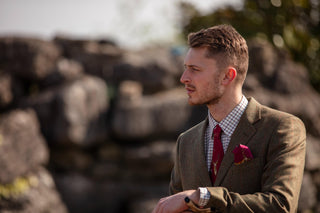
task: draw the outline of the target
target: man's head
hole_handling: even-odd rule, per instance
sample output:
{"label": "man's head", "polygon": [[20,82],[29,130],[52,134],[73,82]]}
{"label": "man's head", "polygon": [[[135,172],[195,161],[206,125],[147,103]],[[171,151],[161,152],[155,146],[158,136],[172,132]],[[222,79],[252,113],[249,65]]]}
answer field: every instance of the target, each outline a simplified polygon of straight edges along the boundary
{"label": "man's head", "polygon": [[235,68],[237,72],[237,76],[236,81],[243,83],[245,79],[248,67],[249,56],[248,55],[248,48],[245,40],[232,26],[228,25],[219,25],[207,29],[203,29],[199,31],[188,35],[188,41],[190,48],[196,48],[205,47],[207,51],[206,57],[215,59],[218,67],[222,70],[229,66],[231,66]]}
{"label": "man's head", "polygon": [[192,33],[188,36],[190,48],[185,58],[184,65],[185,69],[180,79],[180,81],[184,84],[189,96],[189,103],[192,105],[205,104],[208,106],[215,105],[223,100],[228,103],[230,99],[237,100],[242,97],[242,86],[247,72],[248,64],[248,48],[244,39],[233,27],[226,25],[220,25],[194,33]]}

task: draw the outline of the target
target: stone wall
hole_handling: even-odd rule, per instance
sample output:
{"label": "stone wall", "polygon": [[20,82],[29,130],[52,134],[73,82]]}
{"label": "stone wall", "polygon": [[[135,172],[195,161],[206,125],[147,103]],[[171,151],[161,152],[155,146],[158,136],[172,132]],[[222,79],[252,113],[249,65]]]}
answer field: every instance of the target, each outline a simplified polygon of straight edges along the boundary
{"label": "stone wall", "polygon": [[[151,212],[158,199],[167,195],[170,173],[173,163],[175,140],[180,133],[205,118],[207,112],[205,106],[191,107],[187,104],[187,95],[178,80],[183,69],[181,47],[153,47],[138,51],[124,50],[107,40],[77,40],[69,38],[58,37],[51,41],[47,41],[31,38],[0,37],[0,165],[2,169],[0,176],[0,212],[51,212],[90,213],[99,212],[122,213],[136,213]],[[253,96],[259,101],[274,108],[289,112],[298,116],[305,122],[308,131],[306,165],[299,205],[299,212],[320,212],[320,158],[318,154],[320,150],[320,116],[318,108],[320,104],[320,96],[309,84],[307,71],[302,65],[294,63],[285,53],[275,50],[268,42],[253,39],[249,42],[250,52],[250,67],[244,89],[246,96]]]}

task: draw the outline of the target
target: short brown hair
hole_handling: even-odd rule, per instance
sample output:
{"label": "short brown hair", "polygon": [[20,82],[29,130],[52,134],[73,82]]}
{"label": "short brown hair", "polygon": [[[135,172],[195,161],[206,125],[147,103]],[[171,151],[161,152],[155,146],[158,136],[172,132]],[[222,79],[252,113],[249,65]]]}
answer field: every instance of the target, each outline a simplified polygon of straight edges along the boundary
{"label": "short brown hair", "polygon": [[224,68],[230,65],[236,68],[238,75],[238,79],[242,82],[244,81],[248,68],[248,60],[249,62],[248,49],[247,44],[245,40],[232,26],[228,25],[219,25],[207,29],[203,29],[199,31],[188,35],[188,43],[191,48],[207,47],[207,57],[212,58],[210,57],[216,56],[221,57],[221,60],[217,60],[218,65],[220,68]]}

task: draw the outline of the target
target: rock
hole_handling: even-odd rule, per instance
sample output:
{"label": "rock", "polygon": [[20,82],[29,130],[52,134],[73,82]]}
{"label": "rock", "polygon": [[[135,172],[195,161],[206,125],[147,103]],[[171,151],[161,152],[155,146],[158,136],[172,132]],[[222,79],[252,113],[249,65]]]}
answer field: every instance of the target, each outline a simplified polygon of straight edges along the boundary
{"label": "rock", "polygon": [[248,75],[246,77],[243,87],[244,91],[253,93],[258,89],[262,88],[261,82],[259,80],[256,76],[250,73],[248,73]]}
{"label": "rock", "polygon": [[252,96],[256,99],[261,103],[270,107],[290,113],[297,116],[302,119],[307,129],[310,134],[316,137],[320,137],[320,113],[318,107],[320,104],[320,97],[318,93],[313,90],[309,90],[308,92],[303,93],[299,93],[288,95],[282,94],[272,90],[262,87],[258,87],[253,90],[244,90],[244,94],[248,97]]}
{"label": "rock", "polygon": [[182,73],[182,64],[177,65],[175,59],[170,53],[170,49],[162,47],[157,47],[157,48],[142,50],[144,51],[130,52],[126,52],[123,57],[122,61],[114,67],[114,80],[118,83],[127,80],[135,81],[139,82],[143,85],[144,93],[149,94],[169,89],[176,87],[179,82],[179,78]]}
{"label": "rock", "polygon": [[87,40],[76,40],[61,36],[55,38],[54,42],[60,46],[63,51],[63,56],[78,61],[83,65],[86,72],[100,77],[107,81],[107,83],[114,83],[119,84],[123,81],[130,80],[141,82],[143,84],[144,92],[150,94],[165,89],[169,89],[175,87],[182,72],[182,63],[176,54],[170,48],[164,47],[158,47],[135,51],[123,51],[113,43],[109,41]]}
{"label": "rock", "polygon": [[308,72],[305,67],[291,60],[286,53],[280,51],[275,49],[269,42],[262,40],[255,39],[248,42],[249,52],[250,53],[249,68],[248,75],[254,75],[264,87],[274,90],[278,93],[289,94],[306,93],[311,89]]}
{"label": "rock", "polygon": [[303,177],[302,185],[299,200],[298,205],[298,209],[299,211],[303,211],[310,210],[314,208],[317,202],[317,191],[312,179],[311,175],[309,173],[305,173]]}
{"label": "rock", "polygon": [[[144,138],[159,135],[163,135],[178,134],[179,130],[183,129],[188,121],[189,117],[191,114],[191,109],[188,105],[185,90],[183,89],[174,89],[147,96],[142,96],[134,92],[132,93],[122,92],[131,90],[123,87],[133,88],[132,84],[123,83],[120,87],[116,107],[113,114],[112,124],[113,132],[117,138],[128,140],[133,139]],[[139,92],[139,89],[135,88],[133,91]]]}
{"label": "rock", "polygon": [[31,81],[37,81],[41,80],[45,77],[52,72],[56,62],[60,56],[60,50],[55,44],[51,42],[38,39],[27,38],[9,37],[0,38],[0,68],[9,71],[22,78]]}
{"label": "rock", "polygon": [[12,77],[10,74],[0,71],[0,107],[4,107],[8,105],[13,101],[14,95],[12,91],[13,82]]}
{"label": "rock", "polygon": [[157,181],[156,183],[149,183],[145,182],[141,183],[137,183],[130,185],[129,184],[126,188],[128,193],[127,194],[127,204],[128,212],[136,213],[139,212],[143,213],[144,212],[152,212],[152,211],[156,205],[160,198],[162,198],[168,196],[168,183],[166,182]]}
{"label": "rock", "polygon": [[293,62],[289,60],[284,60],[284,62],[280,65],[275,73],[274,83],[274,87],[273,87],[278,93],[282,93],[287,95],[290,94],[303,94],[308,93],[311,89],[312,91],[309,81],[309,77],[308,72],[305,67],[300,64]]}
{"label": "rock", "polygon": [[97,180],[112,180],[117,181],[120,179],[122,172],[123,174],[123,169],[124,165],[123,164],[124,154],[123,147],[119,145],[114,142],[113,143],[109,142],[104,144],[100,146],[95,155],[97,159],[94,164],[91,168],[89,173]]}
{"label": "rock", "polygon": [[155,207],[157,204],[159,200],[155,198],[151,199],[146,198],[142,198],[138,200],[137,200],[130,205],[130,212],[133,213],[148,213],[152,212]]}
{"label": "rock", "polygon": [[251,56],[248,74],[244,89],[245,96],[252,96],[262,103],[273,108],[277,109],[296,115],[301,118],[310,134],[319,137],[320,135],[320,114],[318,108],[320,104],[320,96],[310,85],[308,73],[306,69],[300,64],[294,62],[285,54],[278,51],[265,41],[258,41],[249,42],[251,51],[250,56]]}
{"label": "rock", "polygon": [[13,105],[19,99],[24,96],[28,92],[26,87],[24,83],[21,79],[17,78],[10,73],[10,72],[2,70],[0,70],[0,108],[3,109],[8,108]]}
{"label": "rock", "polygon": [[308,134],[307,140],[306,159],[305,168],[309,171],[320,171],[320,160],[319,156],[320,150],[320,140],[309,135]]}
{"label": "rock", "polygon": [[1,116],[0,121],[0,165],[1,169],[0,178],[0,183],[4,184],[12,182],[16,177],[24,175],[31,170],[47,163],[48,159],[48,150],[44,139],[40,132],[40,129],[37,117],[33,110],[29,109],[24,111],[20,110],[15,110]]}
{"label": "rock", "polygon": [[82,66],[79,62],[72,60],[64,58],[62,58],[58,60],[56,65],[52,73],[51,73],[41,82],[40,83],[42,87],[50,87],[72,81],[73,80],[77,79],[83,76],[84,71]]}
{"label": "rock", "polygon": [[50,144],[62,144],[66,145],[71,144],[83,147],[91,146],[106,140],[108,133],[106,118],[106,114],[109,106],[107,90],[107,86],[103,80],[99,78],[90,76],[83,76],[83,77],[55,88],[52,88],[43,92],[39,95],[22,101],[21,105],[34,108],[37,113],[41,123],[42,131]]}
{"label": "rock", "polygon": [[[12,213],[10,212],[21,213],[33,212],[42,213],[66,213],[68,212],[65,206],[56,190],[54,182],[50,174],[44,169],[38,169],[35,174],[30,174],[25,177],[18,178],[13,185],[10,185],[10,189],[15,194],[7,194],[7,198],[3,199],[3,195],[0,192],[0,208],[2,213]],[[4,187],[1,184],[0,187]]]}
{"label": "rock", "polygon": [[[97,181],[80,174],[74,173],[68,174],[58,174],[54,175],[57,186],[63,199],[71,212],[83,213],[100,212],[116,213],[123,212],[137,212],[137,208],[143,208],[140,204],[143,199],[158,200],[158,196],[162,197],[167,195],[168,187],[168,183],[161,182],[157,181],[156,183],[144,182],[137,182],[131,181],[123,182],[120,177],[118,181]],[[148,208],[151,208],[152,203],[151,202]]]}
{"label": "rock", "polygon": [[119,89],[119,97],[117,98],[118,100],[118,105],[123,106],[137,106],[141,104],[142,102],[143,97],[142,92],[143,94],[143,89],[141,83],[133,81],[123,81],[120,86]]}
{"label": "rock", "polygon": [[122,147],[118,145],[114,142],[113,143],[109,142],[109,143],[104,144],[100,146],[98,151],[96,155],[97,155],[98,159],[102,161],[115,162],[117,162],[121,160],[123,156],[123,152]]}
{"label": "rock", "polygon": [[98,180],[107,180],[120,181],[118,180],[136,181],[161,180],[166,181],[170,175],[173,164],[173,153],[175,145],[175,141],[155,141],[150,143],[150,142],[143,145],[127,145],[105,144],[99,151],[98,155],[99,157],[90,170],[90,175]]}
{"label": "rock", "polygon": [[124,207],[125,194],[128,193],[125,189],[125,184],[121,185],[117,183],[107,182],[100,182],[92,180],[89,178],[79,174],[71,173],[72,174],[60,175],[55,175],[55,179],[58,189],[70,212],[84,213],[97,212],[106,212],[111,213],[126,212],[122,211]]}
{"label": "rock", "polygon": [[79,62],[84,66],[85,72],[102,78],[108,80],[113,78],[113,66],[118,63],[122,58],[123,51],[112,42],[107,40],[77,40],[66,37],[59,36],[54,39],[54,42],[60,46],[63,51],[63,55],[68,58],[75,60]]}
{"label": "rock", "polygon": [[61,171],[69,172],[74,171],[83,172],[90,169],[90,168],[94,166],[93,156],[83,150],[72,148],[56,149],[52,148],[51,151],[51,158],[50,165],[54,167],[56,170]]}
{"label": "rock", "polygon": [[107,86],[101,79],[88,76],[71,83],[64,88],[57,94],[56,101],[56,106],[59,113],[56,116],[52,130],[52,135],[56,142],[71,143],[85,146],[105,140],[107,130],[105,118],[108,107],[108,103]]}
{"label": "rock", "polygon": [[124,150],[125,174],[126,177],[131,180],[166,180],[170,175],[173,165],[174,152],[175,142],[156,141],[152,143],[143,146],[135,147],[129,147]]}
{"label": "rock", "polygon": [[315,171],[317,172],[313,172],[312,176],[313,182],[315,185],[318,191],[320,190],[320,170]]}
{"label": "rock", "polygon": [[122,176],[124,172],[123,168],[120,168],[119,165],[119,161],[118,163],[112,162],[95,162],[95,164],[90,169],[88,173],[91,176],[97,181],[107,181],[105,180],[114,181],[118,181],[124,177]]}
{"label": "rock", "polygon": [[289,55],[276,49],[268,42],[263,40],[255,39],[248,42],[250,57],[249,68],[248,75],[254,75],[263,86],[267,88],[272,89],[280,93],[287,94],[304,93],[311,88],[309,81],[309,77],[308,72],[305,67],[292,61],[288,56]]}
{"label": "rock", "polygon": [[275,49],[268,41],[260,39],[253,39],[249,41],[248,40],[249,58],[250,58],[249,63],[249,69],[248,73],[253,74],[257,76],[259,81],[263,83],[264,85],[268,86],[272,85],[272,80],[279,62],[278,60],[278,56],[279,56]]}

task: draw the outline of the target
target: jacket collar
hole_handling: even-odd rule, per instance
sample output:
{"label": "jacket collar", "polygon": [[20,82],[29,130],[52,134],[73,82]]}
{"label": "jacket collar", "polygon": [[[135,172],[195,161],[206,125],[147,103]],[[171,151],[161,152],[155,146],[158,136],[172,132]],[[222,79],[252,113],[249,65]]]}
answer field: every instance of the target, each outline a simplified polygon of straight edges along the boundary
{"label": "jacket collar", "polygon": [[248,98],[249,103],[245,111],[241,117],[239,123],[232,136],[226,152],[222,161],[214,186],[219,186],[222,182],[227,172],[230,168],[234,162],[234,156],[232,152],[237,145],[241,144],[246,145],[249,141],[252,136],[256,133],[256,129],[253,125],[261,119],[261,105],[253,98]]}

